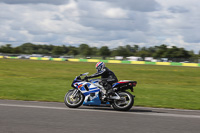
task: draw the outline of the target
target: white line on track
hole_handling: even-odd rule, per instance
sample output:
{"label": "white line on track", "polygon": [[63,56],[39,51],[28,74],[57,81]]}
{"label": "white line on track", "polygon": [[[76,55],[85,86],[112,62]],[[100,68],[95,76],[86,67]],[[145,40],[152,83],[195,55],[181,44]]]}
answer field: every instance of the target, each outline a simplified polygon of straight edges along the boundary
{"label": "white line on track", "polygon": [[[138,107],[141,109],[151,109],[149,110],[154,109],[168,111],[175,111],[188,112],[199,112],[200,114],[200,110],[193,110],[183,109],[179,109],[171,108],[173,109],[169,108],[161,108],[147,107]],[[135,107],[137,107],[136,105]]]}
{"label": "white line on track", "polygon": [[42,106],[27,105],[13,104],[0,104],[0,106],[14,107],[29,108],[47,109],[63,110],[74,111],[86,111],[95,112],[110,113],[117,113],[124,114],[139,115],[155,116],[175,117],[184,118],[196,118],[200,119],[200,115],[192,115],[178,114],[162,113],[149,113],[145,112],[147,113],[131,112],[127,112],[113,111],[103,110],[87,109],[72,109],[65,107],[58,107]]}

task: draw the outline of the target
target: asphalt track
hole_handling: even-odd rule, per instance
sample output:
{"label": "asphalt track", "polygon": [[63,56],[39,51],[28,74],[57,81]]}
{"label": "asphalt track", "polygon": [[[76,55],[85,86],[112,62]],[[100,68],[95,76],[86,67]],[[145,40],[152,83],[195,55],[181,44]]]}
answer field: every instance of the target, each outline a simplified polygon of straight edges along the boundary
{"label": "asphalt track", "polygon": [[70,109],[65,106],[64,103],[48,102],[17,101],[11,100],[0,100],[0,133],[200,133],[200,110],[188,110],[166,109],[149,108],[141,107],[133,107],[130,111],[126,112],[121,112],[113,110],[111,107],[90,107],[82,106],[76,109]]}

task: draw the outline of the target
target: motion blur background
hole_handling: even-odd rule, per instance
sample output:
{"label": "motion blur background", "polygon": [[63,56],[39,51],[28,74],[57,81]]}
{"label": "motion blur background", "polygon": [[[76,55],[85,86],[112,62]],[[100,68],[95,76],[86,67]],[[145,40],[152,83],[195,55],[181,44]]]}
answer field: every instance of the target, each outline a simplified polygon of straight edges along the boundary
{"label": "motion blur background", "polygon": [[[138,61],[145,61],[149,64],[156,64],[167,65],[174,61],[177,66],[136,65],[124,64],[105,64],[115,72],[119,79],[126,79],[139,81],[135,92],[137,96],[135,105],[146,106],[195,109],[200,109],[200,100],[199,96],[200,80],[199,70],[200,62],[200,31],[199,27],[200,19],[200,7],[199,0],[130,0],[36,0],[0,0],[0,99],[6,99],[29,100],[54,101],[62,102],[64,94],[70,89],[69,87],[73,78],[81,73],[89,71],[91,73],[95,72],[94,66],[96,60],[116,60],[113,63],[124,61],[136,61],[142,64]],[[23,60],[32,58],[37,59],[51,60],[53,58],[64,60],[65,62]],[[89,61],[86,59],[95,59],[90,63],[65,61],[70,59],[77,59],[80,61]],[[183,64],[187,66],[196,66],[194,67],[179,67]]]}

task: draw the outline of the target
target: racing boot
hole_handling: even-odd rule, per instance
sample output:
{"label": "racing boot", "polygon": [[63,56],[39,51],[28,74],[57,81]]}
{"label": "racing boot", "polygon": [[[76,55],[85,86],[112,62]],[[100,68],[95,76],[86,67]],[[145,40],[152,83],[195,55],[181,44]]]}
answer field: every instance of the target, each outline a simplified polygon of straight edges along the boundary
{"label": "racing boot", "polygon": [[102,96],[102,100],[105,101],[107,101],[110,97],[111,96],[115,93],[114,92],[112,89],[106,90],[106,93]]}

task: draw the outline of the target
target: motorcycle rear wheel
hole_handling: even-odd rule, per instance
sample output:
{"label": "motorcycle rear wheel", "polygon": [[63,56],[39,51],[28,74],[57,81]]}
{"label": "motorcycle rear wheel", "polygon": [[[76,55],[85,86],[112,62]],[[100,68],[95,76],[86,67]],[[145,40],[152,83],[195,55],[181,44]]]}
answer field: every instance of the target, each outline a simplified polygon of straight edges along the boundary
{"label": "motorcycle rear wheel", "polygon": [[75,97],[76,98],[70,98],[71,94],[72,96],[73,90],[69,90],[66,94],[64,100],[65,105],[69,107],[70,108],[77,108],[83,104],[84,100],[84,95],[82,93],[78,92]]}
{"label": "motorcycle rear wheel", "polygon": [[113,100],[112,105],[112,106],[115,110],[122,111],[127,111],[131,109],[134,103],[134,99],[133,95],[128,92],[124,91],[126,92],[118,92],[118,95],[122,98],[119,100]]}

